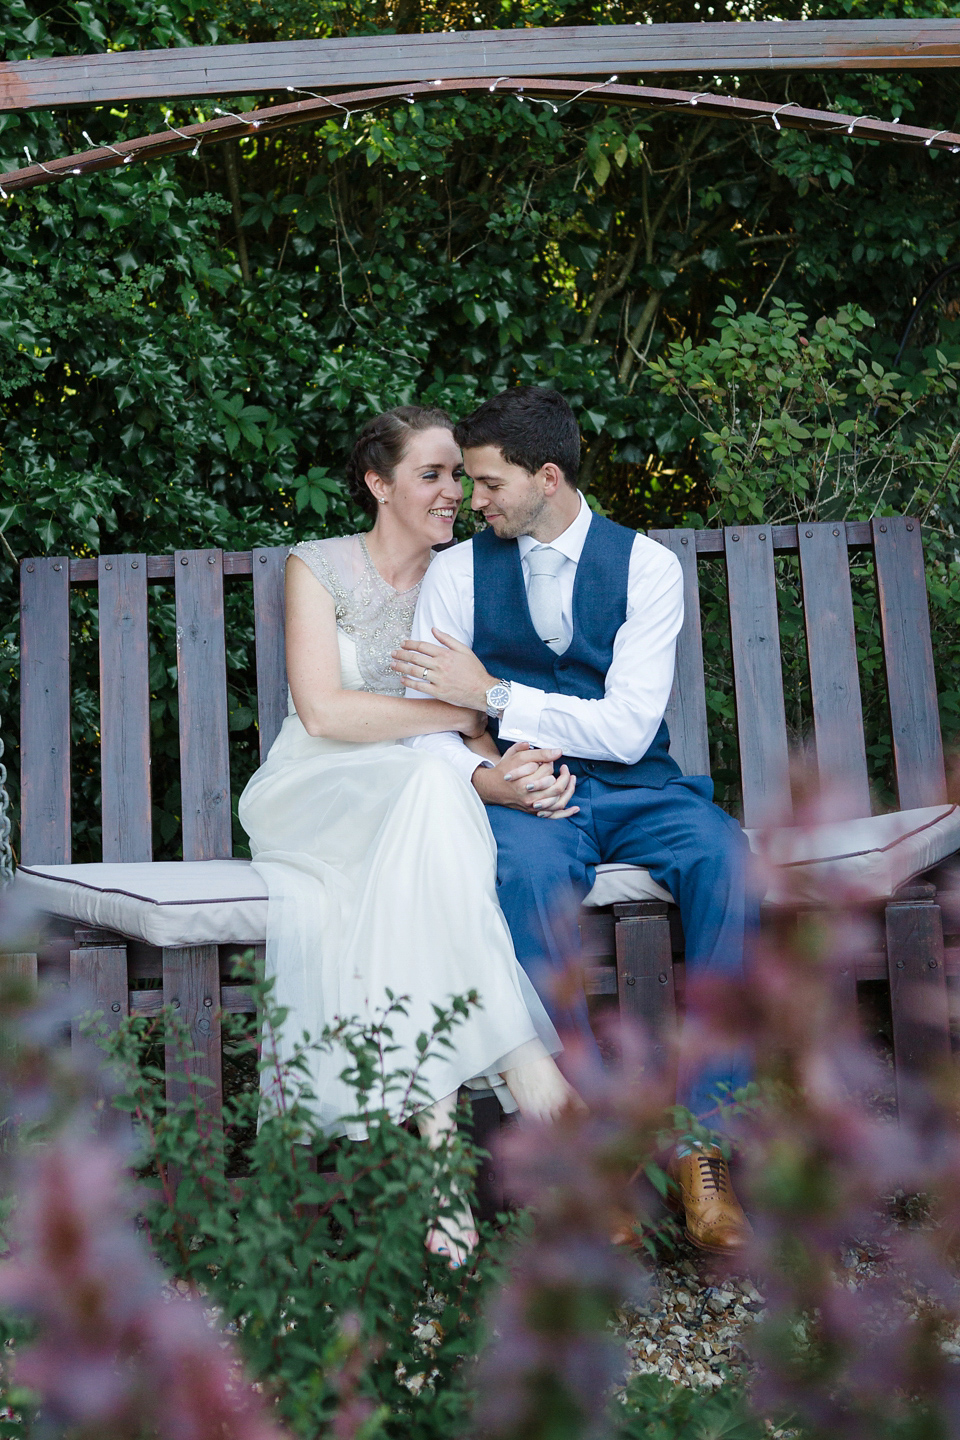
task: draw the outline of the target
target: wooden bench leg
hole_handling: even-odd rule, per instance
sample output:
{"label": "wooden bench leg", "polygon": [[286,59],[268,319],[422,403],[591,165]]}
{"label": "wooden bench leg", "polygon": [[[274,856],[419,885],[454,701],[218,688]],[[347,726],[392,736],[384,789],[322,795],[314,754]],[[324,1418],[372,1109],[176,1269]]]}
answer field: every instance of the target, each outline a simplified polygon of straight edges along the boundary
{"label": "wooden bench leg", "polygon": [[[113,1032],[129,1013],[129,987],[127,945],[112,938],[102,938],[92,931],[77,931],[76,947],[70,951],[70,986],[79,1001],[89,1001],[89,1010],[102,1013],[100,1023]],[[104,1071],[102,1053],[93,1096],[97,1130],[115,1132],[129,1130],[132,1123],[129,1115],[110,1107],[111,1085]],[[71,1016],[71,1048],[76,1051],[93,1044],[82,1033],[84,1011]]]}
{"label": "wooden bench leg", "polygon": [[640,1023],[650,1035],[652,1043],[652,1062],[660,1074],[668,1065],[676,1024],[676,1005],[672,948],[667,904],[657,902],[614,905],[616,921],[615,937],[618,993],[621,1017]]}
{"label": "wooden bench leg", "polygon": [[[164,948],[162,952],[163,1005],[172,1007],[185,1029],[188,1048],[199,1053],[185,1061],[176,1044],[168,1043],[165,1049],[166,1093],[168,1103],[174,1104],[195,1094],[198,1104],[218,1126],[222,1119],[222,1056],[218,949],[215,944],[177,948]],[[186,1071],[213,1081],[212,1086],[194,1087],[190,1081]]]}
{"label": "wooden bench leg", "polygon": [[499,1149],[501,1124],[501,1109],[499,1100],[494,1096],[475,1097],[468,1091],[471,1110],[470,1132],[473,1143],[488,1154],[480,1162],[476,1178],[476,1207],[479,1220],[494,1223],[497,1215],[505,1210],[506,1205]]}
{"label": "wooden bench leg", "polygon": [[911,1078],[924,1073],[930,1073],[947,1063],[951,1054],[941,912],[934,885],[920,884],[905,888],[886,907],[885,920],[898,1108],[902,1116],[911,1109]]}

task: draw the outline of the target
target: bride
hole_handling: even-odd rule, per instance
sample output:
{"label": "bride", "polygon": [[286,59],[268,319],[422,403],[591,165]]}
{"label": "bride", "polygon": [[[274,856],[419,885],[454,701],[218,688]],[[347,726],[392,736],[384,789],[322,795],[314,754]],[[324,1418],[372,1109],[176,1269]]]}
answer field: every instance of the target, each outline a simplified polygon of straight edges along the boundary
{"label": "bride", "polygon": [[[557,1115],[574,1095],[551,1057],[561,1049],[554,1027],[517,960],[495,892],[496,849],[482,801],[445,760],[400,743],[414,735],[455,729],[475,743],[485,729],[485,716],[437,701],[405,699],[400,678],[391,668],[391,652],[409,634],[419,588],[435,547],[449,541],[462,496],[461,457],[446,413],[410,405],[381,414],[363,427],[346,472],[353,497],[375,520],[369,533],[296,544],[286,565],[286,649],[291,709],[268,756],[242,793],[238,815],[250,837],[252,860],[270,890],[266,969],[287,1019],[278,1038],[278,1059],[288,1058],[305,1031],[314,1040],[340,1019],[374,1020],[388,1005],[387,989],[403,999],[406,1015],[392,1014],[393,1066],[418,1066],[430,1100],[415,1117],[422,1135],[435,1145],[453,1124],[460,1085],[493,1086],[505,1108],[543,1119]],[[339,1077],[347,1058],[335,1048],[308,1052],[316,1113],[327,1134],[363,1138],[364,1129],[345,1120],[356,1098]],[[420,1061],[416,1038],[434,1025],[434,1006],[472,989],[481,999],[452,1033],[453,1047]],[[458,1265],[477,1240],[466,1206],[459,1223],[431,1231],[426,1244]],[[539,807],[561,817],[572,795],[571,782],[546,766],[536,772]]]}

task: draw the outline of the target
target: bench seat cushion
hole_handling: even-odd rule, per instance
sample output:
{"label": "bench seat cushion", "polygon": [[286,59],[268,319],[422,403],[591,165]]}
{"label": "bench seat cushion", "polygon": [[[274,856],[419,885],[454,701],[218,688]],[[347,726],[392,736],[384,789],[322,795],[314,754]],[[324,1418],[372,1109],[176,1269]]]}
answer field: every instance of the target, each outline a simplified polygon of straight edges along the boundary
{"label": "bench seat cushion", "polygon": [[223,859],[198,862],[154,862],[102,863],[19,867],[15,885],[25,901],[38,910],[145,941],[152,946],[169,947],[215,943],[259,944],[266,938],[267,888],[248,860]]}
{"label": "bench seat cushion", "polygon": [[[960,849],[960,806],[945,804],[806,828],[781,828],[765,837],[766,856],[775,868],[765,897],[773,904],[791,900],[814,903],[836,898],[838,886],[853,897],[864,900],[889,898],[901,887]],[[757,849],[759,832],[748,832],[752,848]]]}
{"label": "bench seat cushion", "polygon": [[[197,862],[107,863],[19,867],[16,884],[23,899],[41,911],[166,947],[213,943],[261,944],[266,936],[267,896],[265,884],[245,859]],[[865,899],[881,899],[960,849],[960,806],[943,805],[809,828],[782,829],[768,836],[769,854],[780,869],[768,887],[767,899],[776,904],[790,898],[817,903],[840,882]],[[670,901],[672,897],[641,867],[612,863],[598,867],[595,885],[584,903],[592,907],[648,900]],[[759,832],[747,832],[752,845],[757,846]]]}
{"label": "bench seat cushion", "polygon": [[[812,827],[746,832],[752,848],[758,850],[762,844],[775,868],[767,883],[766,901],[775,905],[793,901],[816,903],[833,898],[838,884],[865,901],[890,898],[899,888],[960,849],[960,806],[946,804]],[[598,866],[596,882],[585,903],[594,906],[644,900],[669,900],[671,895],[654,881],[645,869],[626,865]]]}
{"label": "bench seat cushion", "polygon": [[[36,910],[142,940],[154,946],[169,947],[211,943],[263,943],[266,934],[267,888],[248,860],[216,860],[199,862],[101,863],[18,867],[16,889]],[[641,867],[609,865],[598,867],[596,887],[586,903],[605,906],[615,900],[671,899]]]}

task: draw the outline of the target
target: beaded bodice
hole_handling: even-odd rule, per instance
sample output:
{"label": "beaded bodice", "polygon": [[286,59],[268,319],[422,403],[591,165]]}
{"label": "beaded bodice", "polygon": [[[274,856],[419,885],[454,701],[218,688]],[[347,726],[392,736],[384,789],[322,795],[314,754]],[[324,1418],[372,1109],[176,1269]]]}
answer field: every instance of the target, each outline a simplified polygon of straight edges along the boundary
{"label": "beaded bodice", "polygon": [[391,669],[391,653],[410,634],[420,583],[406,592],[398,592],[381,577],[372,562],[363,535],[300,542],[290,551],[302,560],[335,600],[337,628],[353,640],[364,691],[401,697],[404,690],[402,678]]}

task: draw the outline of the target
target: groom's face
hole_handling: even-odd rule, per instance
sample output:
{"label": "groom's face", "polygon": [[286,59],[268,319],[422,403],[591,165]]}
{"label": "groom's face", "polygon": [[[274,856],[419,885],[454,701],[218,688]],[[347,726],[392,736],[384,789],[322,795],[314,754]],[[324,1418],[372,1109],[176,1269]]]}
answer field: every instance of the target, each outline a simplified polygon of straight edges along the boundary
{"label": "groom's face", "polygon": [[532,474],[521,467],[507,462],[497,447],[487,446],[463,449],[464,468],[473,481],[472,510],[482,516],[500,539],[511,539],[531,532],[549,504],[545,493],[543,471]]}

